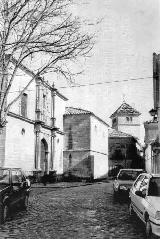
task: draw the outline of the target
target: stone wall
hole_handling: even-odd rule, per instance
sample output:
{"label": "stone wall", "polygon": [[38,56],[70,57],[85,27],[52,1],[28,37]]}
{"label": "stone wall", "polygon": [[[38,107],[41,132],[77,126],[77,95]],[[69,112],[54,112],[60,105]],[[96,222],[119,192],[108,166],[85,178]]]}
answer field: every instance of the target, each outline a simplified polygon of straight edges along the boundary
{"label": "stone wall", "polygon": [[90,149],[90,116],[85,114],[83,115],[65,115],[64,118],[64,128],[65,138],[64,149],[65,151],[68,150],[69,144],[69,134],[71,134],[72,138],[72,148],[69,149],[76,150],[82,150],[86,149],[86,150]]}
{"label": "stone wall", "polygon": [[64,172],[65,174],[69,172],[71,172],[72,175],[79,177],[89,177],[93,174],[92,163],[90,155],[90,151],[86,151],[80,150],[82,151],[64,151],[63,155],[64,157],[64,163],[63,168],[64,166]]}
{"label": "stone wall", "polygon": [[79,114],[75,115],[64,115],[64,130],[65,134],[64,155],[64,172],[70,171],[72,173],[81,177],[93,177],[94,179],[102,177],[108,175],[108,127],[106,124],[99,120],[94,116],[90,114]]}

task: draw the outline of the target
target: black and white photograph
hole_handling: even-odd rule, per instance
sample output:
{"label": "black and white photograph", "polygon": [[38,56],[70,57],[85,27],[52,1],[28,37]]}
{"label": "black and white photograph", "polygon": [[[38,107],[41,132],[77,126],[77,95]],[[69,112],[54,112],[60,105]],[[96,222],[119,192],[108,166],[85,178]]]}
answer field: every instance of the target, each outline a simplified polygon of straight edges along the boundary
{"label": "black and white photograph", "polygon": [[149,239],[160,238],[160,0],[0,0],[0,239]]}

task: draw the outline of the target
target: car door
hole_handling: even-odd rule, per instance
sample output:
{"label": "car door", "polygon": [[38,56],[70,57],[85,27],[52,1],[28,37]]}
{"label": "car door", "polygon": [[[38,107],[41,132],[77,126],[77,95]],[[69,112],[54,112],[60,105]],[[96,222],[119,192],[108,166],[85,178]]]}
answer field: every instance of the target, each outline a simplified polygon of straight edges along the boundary
{"label": "car door", "polygon": [[136,195],[137,201],[137,206],[141,219],[144,220],[143,216],[144,218],[144,215],[146,202],[146,198],[148,187],[149,181],[149,177],[145,176],[142,181],[140,185],[139,190],[142,194],[142,196],[140,196]]}
{"label": "car door", "polygon": [[131,202],[135,212],[138,214],[137,203],[137,197],[135,193],[138,189],[139,191],[140,186],[142,181],[145,176],[146,175],[141,174],[143,175],[139,175],[138,177],[131,188],[130,192],[130,196]]}

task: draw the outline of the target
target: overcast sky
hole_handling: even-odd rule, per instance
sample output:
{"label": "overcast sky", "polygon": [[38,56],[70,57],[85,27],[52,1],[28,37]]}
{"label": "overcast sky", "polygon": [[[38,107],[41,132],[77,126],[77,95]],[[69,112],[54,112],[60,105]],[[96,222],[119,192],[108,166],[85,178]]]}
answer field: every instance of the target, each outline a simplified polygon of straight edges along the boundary
{"label": "overcast sky", "polygon": [[[109,116],[120,106],[124,97],[126,102],[133,106],[142,113],[141,120],[143,122],[150,119],[148,112],[153,106],[152,77],[152,62],[152,56],[153,52],[160,53],[160,0],[81,0],[82,4],[75,6],[74,12],[91,23],[95,23],[101,19],[102,21],[91,29],[96,31],[97,35],[96,44],[90,57],[79,66],[86,71],[75,79],[78,84],[102,83],[108,81],[112,83],[75,88],[68,88],[64,89],[58,88],[60,92],[64,94],[69,99],[68,106],[79,107],[92,111],[98,116],[110,124]],[[65,86],[66,84],[62,79],[59,83],[55,82],[57,87]],[[128,80],[128,82],[113,83],[117,80],[120,81]],[[145,78],[134,81],[130,80],[134,78]]]}

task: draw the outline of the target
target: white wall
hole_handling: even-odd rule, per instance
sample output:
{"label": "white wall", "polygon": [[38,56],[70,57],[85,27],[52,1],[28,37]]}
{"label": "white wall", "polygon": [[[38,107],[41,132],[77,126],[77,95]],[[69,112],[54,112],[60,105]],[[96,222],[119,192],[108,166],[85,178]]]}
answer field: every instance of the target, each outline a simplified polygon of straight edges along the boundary
{"label": "white wall", "polygon": [[60,97],[57,95],[55,97],[55,116],[56,120],[55,123],[56,127],[60,128],[60,130],[63,130],[63,116],[65,113],[65,111],[66,101],[65,101]]}
{"label": "white wall", "polygon": [[106,177],[108,174],[108,157],[106,155],[98,154],[100,153],[91,152],[91,155],[95,156],[94,157],[94,179],[100,178],[102,177]]}
{"label": "white wall", "polygon": [[108,126],[103,123],[97,119],[93,116],[91,118],[91,135],[90,139],[91,139],[90,145],[91,155],[94,155],[94,178],[96,178],[104,176],[108,174]]}
{"label": "white wall", "polygon": [[63,143],[64,135],[62,135],[57,133],[55,139],[55,148],[54,161],[53,166],[54,164],[54,170],[58,171],[57,172],[57,174],[59,174],[63,173]]}
{"label": "white wall", "polygon": [[126,117],[127,117],[129,116],[124,117],[124,116],[122,117],[118,117],[118,130],[129,134],[135,137],[138,137],[140,140],[140,118],[138,117],[132,117],[132,121],[127,122]]}
{"label": "white wall", "polygon": [[108,126],[103,123],[97,119],[93,116],[91,116],[91,135],[90,140],[91,138],[90,145],[90,149],[96,151],[103,153],[107,155],[108,155]]}
{"label": "white wall", "polygon": [[[118,116],[118,124],[127,124],[125,125],[130,124],[138,124],[139,126],[140,122],[140,116]],[[127,121],[126,117],[132,117],[132,121]]]}
{"label": "white wall", "polygon": [[[20,92],[28,83],[32,78],[33,77],[31,77],[23,71],[19,69],[11,87],[7,99],[7,104],[8,104],[18,96]],[[35,81],[33,81],[30,85],[25,92],[28,95],[27,100],[27,118],[29,118],[33,120],[35,120],[35,112],[36,94]],[[21,115],[21,96],[18,100],[11,106],[10,111],[19,115]]]}
{"label": "white wall", "polygon": [[[5,166],[12,167],[20,167],[25,171],[32,171],[34,168],[34,146],[35,148],[34,141],[34,125],[18,119],[12,117],[8,117],[7,120],[8,122],[6,126],[6,155]],[[22,129],[24,129],[26,133],[22,134],[22,133]]]}

